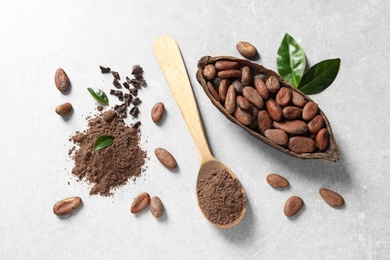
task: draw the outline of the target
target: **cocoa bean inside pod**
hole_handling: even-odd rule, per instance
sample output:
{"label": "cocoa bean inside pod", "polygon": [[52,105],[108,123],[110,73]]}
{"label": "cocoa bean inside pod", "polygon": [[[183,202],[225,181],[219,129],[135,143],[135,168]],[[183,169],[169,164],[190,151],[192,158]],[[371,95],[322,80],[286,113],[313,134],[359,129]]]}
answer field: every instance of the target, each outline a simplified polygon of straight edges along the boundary
{"label": "cocoa bean inside pod", "polygon": [[[251,61],[228,56],[211,57],[206,55],[199,60],[198,65],[197,79],[206,94],[215,107],[231,121],[241,127],[255,137],[275,148],[289,155],[303,159],[324,159],[332,161],[338,161],[339,153],[330,124],[324,113],[312,99],[282,79],[277,73]],[[209,63],[215,67],[217,74],[214,79],[205,78],[204,71]],[[209,81],[213,83],[214,89],[210,85]],[[216,84],[215,78],[219,80]],[[246,101],[249,101],[249,108]]]}

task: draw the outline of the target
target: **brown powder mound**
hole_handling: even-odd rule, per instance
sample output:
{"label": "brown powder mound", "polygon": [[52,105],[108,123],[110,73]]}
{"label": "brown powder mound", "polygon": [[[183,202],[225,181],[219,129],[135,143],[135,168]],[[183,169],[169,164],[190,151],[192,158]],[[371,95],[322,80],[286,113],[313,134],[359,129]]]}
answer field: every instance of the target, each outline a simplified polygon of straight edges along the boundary
{"label": "brown powder mound", "polygon": [[243,196],[242,187],[240,183],[237,179],[233,179],[226,170],[211,170],[206,172],[197,185],[197,193],[199,205],[207,219],[217,224],[224,225],[231,223],[239,217],[246,204],[245,196]]}
{"label": "brown powder mound", "polygon": [[[78,145],[79,149],[75,150],[74,159],[75,165],[71,172],[80,179],[84,179],[92,185],[90,192],[91,195],[98,194],[105,196],[109,196],[113,194],[113,189],[126,184],[130,178],[134,178],[140,175],[146,159],[146,151],[142,150],[139,145],[140,137],[140,129],[126,126],[123,120],[117,114],[114,110],[110,110],[88,120],[88,130],[81,133],[77,132],[71,139],[74,143]],[[97,138],[103,134],[114,137],[114,141],[112,145],[100,150],[94,150],[93,145]]]}

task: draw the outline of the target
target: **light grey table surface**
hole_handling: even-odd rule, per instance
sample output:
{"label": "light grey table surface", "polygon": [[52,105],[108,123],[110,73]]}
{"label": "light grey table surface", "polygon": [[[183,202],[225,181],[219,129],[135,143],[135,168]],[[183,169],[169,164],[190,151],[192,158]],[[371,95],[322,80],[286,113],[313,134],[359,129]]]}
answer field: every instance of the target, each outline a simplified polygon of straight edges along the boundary
{"label": "light grey table surface", "polygon": [[[377,0],[363,1],[307,1],[101,1],[16,1],[0,2],[0,176],[0,259],[390,259],[389,131],[390,99],[389,77],[390,73],[390,2]],[[293,36],[304,49],[310,66],[324,59],[340,57],[342,61],[338,77],[330,87],[322,93],[311,96],[325,112],[333,128],[341,153],[340,160],[336,163],[320,160],[302,160],[288,156],[255,139],[225,118],[210,102],[195,79],[197,61],[204,55],[226,55],[239,56],[235,48],[236,41],[246,40],[258,47],[261,57],[257,62],[276,71],[277,48],[286,32]],[[143,65],[148,86],[141,91],[142,147],[148,152],[147,170],[135,183],[131,182],[116,192],[114,197],[89,196],[89,186],[84,182],[77,182],[70,172],[75,162],[66,154],[72,145],[67,138],[75,132],[86,128],[86,116],[95,113],[95,103],[86,90],[87,86],[111,89],[111,77],[100,74],[98,65],[107,65],[124,75],[129,74],[134,64]],[[199,162],[197,151],[152,51],[153,41],[161,35],[169,35],[178,41],[186,64],[213,154],[233,170],[244,185],[248,199],[248,212],[238,227],[226,230],[215,229],[202,215],[196,204],[195,185]],[[133,198],[143,190],[158,196],[164,201],[166,213],[160,221],[147,212],[134,216],[128,211]],[[74,195],[82,197],[85,205],[73,216],[61,220],[52,213],[52,206],[57,200]],[[337,210],[326,205],[317,192],[322,187],[333,189],[344,196],[347,206]],[[153,154],[155,147],[163,147],[172,152],[178,161],[179,171],[172,172],[162,167]],[[293,220],[283,215],[284,202],[292,195],[301,196],[305,202],[304,210]],[[66,70],[72,82],[72,89],[68,95],[61,94],[54,86],[53,77],[58,66]],[[280,173],[290,180],[291,188],[278,192],[266,183],[265,177],[270,173]],[[157,100],[166,103],[167,114],[162,126],[156,126],[150,119],[150,109]],[[55,106],[68,100],[76,107],[69,121],[64,121],[54,111]],[[111,95],[112,105],[117,101]]]}

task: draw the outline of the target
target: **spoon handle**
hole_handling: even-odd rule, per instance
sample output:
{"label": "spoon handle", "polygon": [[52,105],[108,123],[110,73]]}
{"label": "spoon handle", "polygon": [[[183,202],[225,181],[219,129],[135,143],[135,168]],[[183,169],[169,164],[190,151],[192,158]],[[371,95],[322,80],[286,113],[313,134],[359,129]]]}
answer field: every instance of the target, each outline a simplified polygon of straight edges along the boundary
{"label": "spoon handle", "polygon": [[179,47],[174,39],[168,36],[162,36],[155,41],[153,49],[154,49],[154,53],[161,68],[168,84],[192,136],[199,153],[201,162],[209,160],[213,158],[210,151],[196,102],[185,66],[181,54]]}

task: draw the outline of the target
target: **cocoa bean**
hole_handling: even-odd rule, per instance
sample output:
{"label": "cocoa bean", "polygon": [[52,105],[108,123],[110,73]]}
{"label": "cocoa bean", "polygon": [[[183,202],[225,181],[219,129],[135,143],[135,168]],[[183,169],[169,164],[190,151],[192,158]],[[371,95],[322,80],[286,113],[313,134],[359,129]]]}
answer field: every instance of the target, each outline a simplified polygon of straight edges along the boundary
{"label": "cocoa bean", "polygon": [[305,103],[307,104],[303,107],[302,114],[302,118],[307,121],[309,121],[314,118],[315,114],[316,116],[318,112],[318,105],[314,102],[310,101],[312,102]]}
{"label": "cocoa bean", "polygon": [[250,102],[250,107],[249,111],[251,115],[252,119],[253,122],[253,120],[256,121],[256,127],[257,125],[257,114],[258,116],[259,109],[252,104]]}
{"label": "cocoa bean", "polygon": [[227,92],[226,99],[224,105],[226,110],[229,114],[233,114],[236,109],[236,90],[234,86],[235,85],[230,85]]}
{"label": "cocoa bean", "polygon": [[329,132],[326,128],[322,128],[317,134],[315,138],[315,141],[316,145],[320,151],[324,151],[328,148],[329,140]]}
{"label": "cocoa bean", "polygon": [[306,133],[308,129],[307,124],[304,122],[300,120],[293,120],[289,121],[279,122],[274,121],[273,123],[273,127],[284,131],[287,133],[296,135],[300,135]]}
{"label": "cocoa bean", "polygon": [[272,120],[269,114],[266,110],[262,110],[258,112],[257,119],[258,127],[260,134],[264,135],[266,130],[272,128]]}
{"label": "cocoa bean", "polygon": [[212,83],[208,81],[207,84],[209,90],[212,95],[216,101],[220,102],[220,97],[216,90],[215,89]]}
{"label": "cocoa bean", "polygon": [[244,87],[242,91],[243,96],[250,102],[259,109],[262,109],[264,106],[264,102],[261,96],[258,92],[257,90],[250,86],[246,86],[248,87]]}
{"label": "cocoa bean", "polygon": [[241,78],[241,76],[242,74],[240,70],[223,70],[218,72],[218,77],[222,78],[220,79],[229,78]]}
{"label": "cocoa bean", "polygon": [[245,98],[241,96],[237,96],[236,100],[238,108],[239,106],[240,108],[240,109],[244,110],[248,110],[250,109],[250,105],[249,101]]}
{"label": "cocoa bean", "polygon": [[297,153],[310,153],[315,151],[316,145],[314,141],[311,138],[299,136],[294,136],[289,139],[288,148],[290,150]]}
{"label": "cocoa bean", "polygon": [[259,93],[263,99],[268,99],[269,97],[269,92],[262,78],[263,78],[262,75],[256,75],[254,78],[254,84],[256,89]]}
{"label": "cocoa bean", "polygon": [[62,92],[66,92],[68,89],[70,84],[69,79],[65,71],[61,68],[60,68],[56,70],[54,78],[55,84],[58,90],[59,90]]}
{"label": "cocoa bean", "polygon": [[224,70],[239,69],[240,66],[238,62],[232,61],[217,61],[215,64],[215,68],[219,71]]}
{"label": "cocoa bean", "polygon": [[68,215],[75,211],[82,203],[82,199],[79,197],[71,197],[64,199],[57,202],[53,207],[53,213],[56,215],[61,216]]}
{"label": "cocoa bean", "polygon": [[301,197],[295,196],[291,196],[286,202],[284,208],[284,214],[288,217],[292,217],[298,213],[300,211],[304,204],[304,202]]}
{"label": "cocoa bean", "polygon": [[71,104],[71,103],[66,102],[68,103],[66,103],[59,105],[55,108],[55,112],[59,115],[63,117],[65,117],[69,115],[73,108]]}
{"label": "cocoa bean", "polygon": [[236,44],[236,48],[241,55],[248,59],[254,59],[256,58],[258,53],[256,48],[251,44],[249,42],[241,41],[240,41]]}
{"label": "cocoa bean", "polygon": [[319,192],[321,196],[326,203],[332,207],[337,208],[338,208],[342,207],[345,203],[344,198],[339,194],[331,190],[323,188],[321,188]]}
{"label": "cocoa bean", "polygon": [[135,214],[140,212],[142,211],[149,205],[150,201],[150,196],[147,192],[143,192],[136,197],[133,202],[130,209],[131,213]]}
{"label": "cocoa bean", "polygon": [[323,127],[325,122],[322,116],[321,115],[317,115],[307,124],[310,134],[317,134]]}
{"label": "cocoa bean", "polygon": [[242,69],[241,81],[244,86],[248,86],[252,84],[252,77],[253,79],[252,74],[250,68],[248,66],[244,66]]}
{"label": "cocoa bean", "polygon": [[232,85],[235,87],[237,95],[238,94],[242,94],[242,89],[243,91],[244,85],[238,80],[234,80],[236,81],[233,81]]}
{"label": "cocoa bean", "polygon": [[153,216],[158,218],[162,216],[164,211],[164,207],[162,202],[160,198],[156,196],[154,197],[152,197],[150,201],[150,210]]}
{"label": "cocoa bean", "polygon": [[165,108],[164,104],[161,102],[157,102],[153,107],[151,111],[151,117],[153,122],[155,123],[159,123],[161,120],[164,114]]}
{"label": "cocoa bean", "polygon": [[225,102],[226,97],[227,93],[227,91],[231,83],[232,82],[228,79],[222,79],[219,85],[218,90],[219,95],[221,100],[221,102]]}
{"label": "cocoa bean", "polygon": [[276,97],[276,102],[282,107],[283,107],[287,106],[290,102],[292,98],[292,95],[291,90],[285,87],[283,87],[277,92]]}
{"label": "cocoa bean", "polygon": [[274,142],[279,145],[283,146],[287,144],[288,142],[288,138],[287,134],[283,130],[277,129],[266,129],[264,135],[270,140]]}
{"label": "cocoa bean", "polygon": [[269,174],[266,178],[267,181],[272,187],[277,188],[287,188],[285,187],[289,186],[289,181],[285,178],[282,176],[278,174]]}
{"label": "cocoa bean", "polygon": [[213,80],[211,79],[215,78],[216,74],[216,69],[214,65],[213,64],[210,64],[206,65],[203,71],[203,76],[208,80]]}
{"label": "cocoa bean", "polygon": [[306,103],[306,102],[303,96],[299,93],[295,91],[292,91],[292,104],[296,105],[294,106],[303,107]]}
{"label": "cocoa bean", "polygon": [[302,113],[302,109],[298,107],[294,106],[285,106],[282,111],[283,117],[284,117],[289,120],[291,120],[296,119],[300,117]]}
{"label": "cocoa bean", "polygon": [[266,110],[267,110],[271,118],[276,121],[280,121],[281,120],[283,115],[282,114],[282,108],[278,105],[274,99],[267,99],[265,103]]}
{"label": "cocoa bean", "polygon": [[234,117],[241,123],[244,125],[248,125],[250,124],[252,120],[250,112],[240,109],[240,107],[236,107],[236,109],[234,113]]}
{"label": "cocoa bean", "polygon": [[267,79],[266,83],[265,83],[267,88],[270,93],[275,93],[279,91],[280,85],[279,81],[278,80],[275,76],[271,76]]}
{"label": "cocoa bean", "polygon": [[156,148],[155,150],[155,154],[158,160],[166,167],[170,169],[172,169],[176,168],[177,164],[176,160],[175,159],[170,152],[169,153],[166,149],[160,148]]}

